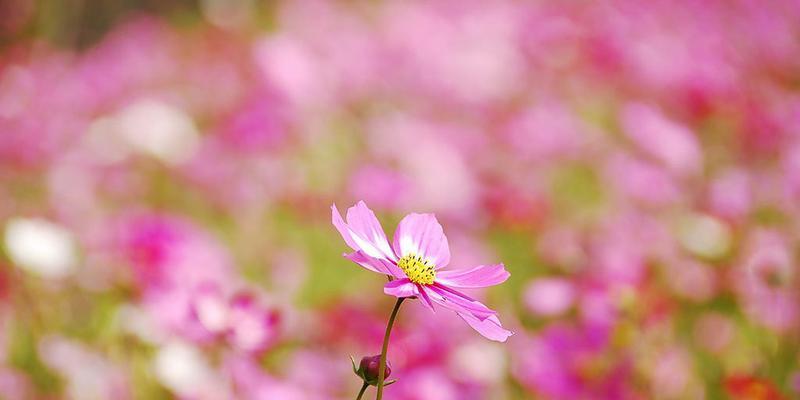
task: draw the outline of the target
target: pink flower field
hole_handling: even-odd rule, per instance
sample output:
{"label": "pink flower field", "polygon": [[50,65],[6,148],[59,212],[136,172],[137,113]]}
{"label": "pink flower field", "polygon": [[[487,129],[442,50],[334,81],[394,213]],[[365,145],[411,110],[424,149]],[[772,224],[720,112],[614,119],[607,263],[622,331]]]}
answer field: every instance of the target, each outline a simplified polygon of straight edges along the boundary
{"label": "pink flower field", "polygon": [[0,399],[375,400],[783,400],[800,399],[800,3],[796,0],[561,1],[381,0],[6,0],[0,2]]}

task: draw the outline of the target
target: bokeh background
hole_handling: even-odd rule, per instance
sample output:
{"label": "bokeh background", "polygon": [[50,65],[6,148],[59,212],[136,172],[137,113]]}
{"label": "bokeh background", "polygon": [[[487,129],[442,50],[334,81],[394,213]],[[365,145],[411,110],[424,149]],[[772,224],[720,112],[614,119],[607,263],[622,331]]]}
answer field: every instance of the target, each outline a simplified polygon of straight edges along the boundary
{"label": "bokeh background", "polygon": [[342,259],[347,248],[330,223],[330,204],[343,209],[362,199],[377,212],[388,234],[407,212],[435,212],[448,234],[455,267],[502,261],[513,275],[504,285],[473,294],[487,302],[516,334],[503,344],[487,341],[447,311],[433,314],[411,301],[403,306],[389,355],[397,383],[387,389],[386,399],[452,400],[489,399],[800,399],[800,272],[798,268],[800,201],[800,3],[793,0],[622,1],[485,1],[47,0],[3,0],[0,11],[0,399],[354,399],[359,386],[347,356],[376,355],[393,299],[381,293],[384,279]]}

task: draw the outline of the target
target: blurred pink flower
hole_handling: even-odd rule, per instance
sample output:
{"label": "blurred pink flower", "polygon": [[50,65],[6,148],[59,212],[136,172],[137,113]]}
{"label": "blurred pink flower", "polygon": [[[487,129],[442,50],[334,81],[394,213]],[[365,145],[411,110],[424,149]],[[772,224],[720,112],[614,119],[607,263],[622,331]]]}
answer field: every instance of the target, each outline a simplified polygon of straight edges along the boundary
{"label": "blurred pink flower", "polygon": [[[668,237],[661,230],[661,226],[654,223],[644,216],[632,214],[624,214],[617,216],[609,216],[591,238],[589,242],[587,258],[590,267],[586,272],[598,281],[610,287],[628,287],[638,285],[644,281],[646,277],[648,257],[664,251],[661,247],[669,243]],[[638,240],[647,240],[653,245],[645,247],[639,245]]]}
{"label": "blurred pink flower", "polygon": [[284,365],[285,379],[294,385],[303,388],[312,393],[338,393],[351,382],[352,370],[347,363],[341,363],[341,354],[334,354],[324,349],[298,349]]}
{"label": "blurred pink flower", "polygon": [[606,180],[623,196],[648,205],[663,206],[673,204],[681,200],[684,195],[675,179],[663,167],[621,152],[611,156],[606,163],[604,171]]}
{"label": "blurred pink flower", "polygon": [[27,399],[32,398],[34,392],[34,388],[26,374],[6,367],[0,364],[0,393],[6,396],[10,399]]}
{"label": "blurred pink flower", "polygon": [[357,168],[350,177],[349,191],[353,197],[365,199],[371,204],[376,205],[383,209],[396,209],[408,204],[410,200],[411,196],[410,192],[413,187],[413,181],[402,173],[382,166],[368,164]]}
{"label": "blurred pink flower", "polygon": [[446,373],[442,368],[428,366],[417,368],[404,375],[392,387],[391,399],[404,400],[424,400],[434,398],[438,400],[455,400],[468,399],[472,398],[466,394],[464,388],[454,382]]}
{"label": "blurred pink flower", "polygon": [[254,295],[246,293],[239,293],[230,300],[230,306],[227,336],[228,342],[236,349],[246,352],[262,352],[274,344],[278,337],[279,331],[280,315],[277,311],[269,309],[259,304]]}
{"label": "blurred pink flower", "polygon": [[324,70],[314,57],[313,52],[309,45],[291,33],[285,32],[280,32],[264,38],[256,43],[253,50],[254,61],[259,67],[263,80],[270,85],[277,87],[281,94],[295,104],[308,107],[324,105],[330,101],[329,97],[333,84],[329,71]]}
{"label": "blurred pink flower", "polygon": [[[235,210],[250,209],[257,209],[266,203],[280,198],[293,190],[293,185],[302,180],[302,176],[298,170],[289,166],[287,160],[283,158],[278,150],[286,139],[283,133],[275,133],[243,130],[238,133],[224,133],[219,136],[214,135],[205,137],[194,155],[181,169],[183,176],[191,183],[199,188],[206,197],[227,208]],[[261,148],[247,149],[247,140],[256,142]],[[272,129],[266,127],[256,128],[249,126],[254,129]],[[218,190],[223,185],[227,190]]]}
{"label": "blurred pink flower", "polygon": [[107,359],[103,355],[95,353],[94,350],[84,345],[59,336],[47,336],[39,342],[39,354],[45,364],[67,380],[67,391],[72,398],[111,398],[121,400],[132,399],[132,393],[127,370],[121,366]]}
{"label": "blurred pink flower", "polygon": [[[477,180],[473,170],[472,161],[462,153],[456,143],[465,141],[464,137],[470,137],[473,133],[462,126],[444,123],[413,113],[391,113],[369,121],[368,130],[369,150],[376,158],[395,163],[398,169],[414,185],[409,189],[411,206],[462,215],[465,220],[474,219],[474,209],[479,203],[479,190]],[[408,152],[411,147],[414,151]]]}
{"label": "blurred pink flower", "polygon": [[[199,302],[209,310],[213,309],[211,304],[217,290],[219,295],[232,291],[240,285],[228,253],[212,236],[182,218],[161,214],[139,213],[121,219],[117,226],[116,246],[121,258],[131,266],[141,295],[141,301],[146,311],[152,315],[160,327],[194,342],[207,343],[221,334],[216,329],[214,318],[204,314],[205,320],[198,319],[195,308]],[[230,306],[226,296],[218,300],[225,306],[225,312]],[[233,325],[224,325],[226,333]]]}
{"label": "blurred pink flower", "polygon": [[753,319],[778,332],[787,332],[797,327],[800,322],[800,307],[797,301],[798,292],[794,284],[796,277],[795,258],[787,239],[781,232],[774,230],[758,230],[751,233],[746,239],[742,259],[733,273],[734,285],[745,312]]}
{"label": "blurred pink flower", "polygon": [[692,375],[692,365],[690,357],[686,350],[677,346],[674,348],[663,349],[655,358],[656,359],[650,370],[651,387],[652,393],[658,393],[669,399],[674,399],[685,398],[684,396],[692,397],[687,393]]}
{"label": "blurred pink flower", "polygon": [[681,176],[689,175],[698,173],[702,167],[703,159],[700,144],[695,135],[689,128],[667,118],[658,109],[644,104],[634,103],[626,105],[622,114],[622,123],[625,133],[642,151],[664,164],[667,168]]}
{"label": "blurred pink flower", "polygon": [[246,292],[238,292],[231,296],[226,296],[218,286],[207,285],[198,289],[193,295],[190,301],[191,314],[198,325],[207,333],[206,337],[223,338],[233,349],[247,353],[261,353],[273,345],[279,336],[280,313],[261,304],[254,294]]}
{"label": "blurred pink flower", "polygon": [[483,208],[493,220],[505,227],[521,229],[533,229],[549,214],[551,208],[546,195],[540,191],[519,185],[500,183],[484,184],[482,203]]}
{"label": "blurred pink flower", "polygon": [[275,399],[288,400],[328,400],[334,397],[316,390],[305,382],[297,382],[283,379],[267,374],[253,358],[233,356],[226,359],[223,365],[223,371],[229,376],[234,390],[240,399],[247,400],[271,400]]}
{"label": "blurred pink flower", "polygon": [[569,271],[573,271],[577,269],[586,262],[586,251],[580,231],[568,226],[553,226],[540,234],[537,244],[537,251],[545,262],[551,264]]}
{"label": "blurred pink flower", "polygon": [[332,222],[347,243],[355,252],[343,255],[348,259],[371,271],[387,275],[393,279],[384,288],[385,293],[399,298],[418,297],[423,305],[434,311],[434,303],[454,311],[474,329],[487,338],[503,342],[513,333],[503,328],[495,312],[476,300],[456,290],[487,287],[503,283],[510,275],[502,264],[486,265],[460,270],[442,270],[450,261],[449,246],[441,226],[432,214],[409,214],[399,224],[395,234],[393,245],[389,245],[382,227],[372,211],[361,201],[347,211],[347,224],[342,218],[336,206],[332,205]]}
{"label": "blurred pink flower", "polygon": [[699,316],[694,326],[693,332],[694,340],[702,347],[710,352],[718,354],[725,350],[733,341],[736,331],[736,327],[733,321],[725,315],[721,313],[710,311]]}
{"label": "blurred pink flower", "polygon": [[180,73],[177,52],[179,44],[177,35],[164,23],[156,18],[148,17],[132,18],[114,30],[101,42],[90,49],[80,58],[75,67],[75,79],[82,84],[80,94],[86,104],[96,110],[105,110],[110,105],[127,102],[133,96],[155,88],[166,79],[176,79]]}
{"label": "blurred pink flower", "polygon": [[711,211],[720,216],[735,221],[739,221],[746,217],[753,207],[754,199],[754,193],[751,175],[744,169],[732,168],[725,171],[712,181],[709,186],[708,201]]}
{"label": "blurred pink flower", "polygon": [[139,213],[121,218],[116,227],[117,248],[124,260],[130,264],[134,271],[137,283],[146,290],[168,287],[184,287],[191,288],[210,281],[221,284],[230,282],[235,275],[231,260],[225,249],[210,235],[183,218],[165,214],[149,213]]}
{"label": "blurred pink flower", "polygon": [[554,316],[562,314],[572,306],[576,295],[576,289],[569,280],[561,278],[543,278],[532,281],[527,287],[523,295],[523,301],[529,311],[535,314],[545,316]]}
{"label": "blurred pink flower", "polygon": [[667,262],[665,266],[665,273],[671,277],[667,282],[674,292],[680,297],[688,299],[697,302],[701,302],[708,301],[716,294],[718,285],[718,280],[716,275],[711,266],[691,259],[676,259]]}
{"label": "blurred pink flower", "polygon": [[790,377],[790,386],[792,391],[798,394],[800,394],[800,370],[796,370]]}
{"label": "blurred pink flower", "polygon": [[[3,57],[0,61],[0,129],[3,133],[3,139],[0,143],[0,167],[13,167],[18,174],[26,169],[39,169],[49,165],[63,149],[71,147],[88,124],[86,105],[78,95],[82,89],[81,83],[73,78],[70,54],[48,50],[43,52],[31,51],[20,52],[14,57]],[[49,118],[41,118],[46,113]]]}
{"label": "blurred pink flower", "polygon": [[587,128],[570,112],[563,105],[551,101],[531,108],[522,112],[509,124],[505,134],[513,152],[519,155],[523,159],[541,163],[577,158],[585,146]]}
{"label": "blurred pink flower", "polygon": [[547,328],[534,337],[523,337],[517,341],[512,359],[513,363],[512,373],[521,384],[547,399],[571,400],[586,399],[632,399],[636,398],[632,389],[628,386],[633,372],[631,363],[624,357],[610,358],[608,342],[604,340],[608,335],[605,328],[590,327],[582,328],[556,325]]}
{"label": "blurred pink flower", "polygon": [[247,154],[262,152],[275,149],[288,139],[287,117],[285,115],[284,105],[266,95],[254,95],[252,99],[246,102],[231,115],[227,119],[222,125],[220,132],[223,142],[229,145],[238,151]]}

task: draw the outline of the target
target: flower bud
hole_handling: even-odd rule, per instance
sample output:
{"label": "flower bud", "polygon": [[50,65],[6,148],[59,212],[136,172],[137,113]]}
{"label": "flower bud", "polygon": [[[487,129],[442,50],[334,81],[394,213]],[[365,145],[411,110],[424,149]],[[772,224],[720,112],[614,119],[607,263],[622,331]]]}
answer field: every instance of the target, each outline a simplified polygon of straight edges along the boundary
{"label": "flower bud", "polygon": [[[354,372],[367,383],[374,386],[377,385],[379,375],[380,355],[375,355],[373,356],[366,356],[362,358],[357,369],[356,369],[354,360],[351,358]],[[387,360],[384,376],[384,380],[391,375],[391,371],[390,363]],[[385,386],[395,382],[393,381],[385,381]]]}
{"label": "flower bud", "polygon": [[[380,355],[376,355],[374,356],[369,356],[363,357],[360,363],[359,368],[363,375],[366,381],[377,381],[379,373],[380,361]],[[388,377],[391,373],[390,363],[387,361],[386,365],[384,378]]]}

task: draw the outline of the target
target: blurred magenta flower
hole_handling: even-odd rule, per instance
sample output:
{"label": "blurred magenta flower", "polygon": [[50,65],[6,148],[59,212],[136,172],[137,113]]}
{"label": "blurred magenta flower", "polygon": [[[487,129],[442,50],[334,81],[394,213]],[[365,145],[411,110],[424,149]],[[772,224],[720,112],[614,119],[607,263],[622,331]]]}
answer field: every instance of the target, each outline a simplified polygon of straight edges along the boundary
{"label": "blurred magenta flower", "polygon": [[348,209],[345,223],[335,205],[332,206],[332,222],[347,243],[355,252],[343,256],[369,270],[387,275],[393,279],[383,287],[385,293],[399,298],[418,297],[425,306],[434,312],[434,303],[455,312],[474,329],[488,339],[503,342],[513,333],[503,328],[495,312],[476,300],[456,290],[488,287],[502,283],[510,276],[502,263],[493,265],[482,265],[470,269],[444,270],[450,259],[449,244],[441,226],[433,214],[409,214],[399,224],[391,247],[378,220],[364,202],[360,202]]}
{"label": "blurred magenta flower", "polygon": [[517,343],[512,373],[521,384],[546,399],[636,399],[629,381],[633,373],[630,361],[624,356],[617,360],[609,356],[612,350],[607,328],[592,326],[575,326],[559,324],[549,326],[536,336],[522,336]]}
{"label": "blurred magenta flower", "polygon": [[191,289],[209,282],[227,284],[233,280],[235,275],[230,257],[226,249],[217,242],[214,237],[182,217],[161,213],[134,213],[121,219],[115,227],[115,248],[122,260],[131,266],[137,283],[145,293],[149,291],[169,290],[175,288]]}

